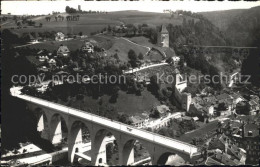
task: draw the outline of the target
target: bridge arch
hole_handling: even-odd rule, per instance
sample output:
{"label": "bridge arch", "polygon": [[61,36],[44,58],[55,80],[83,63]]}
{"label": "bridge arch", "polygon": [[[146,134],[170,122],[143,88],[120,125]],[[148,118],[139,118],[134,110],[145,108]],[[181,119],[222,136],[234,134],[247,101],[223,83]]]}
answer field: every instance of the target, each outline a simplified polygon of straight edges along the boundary
{"label": "bridge arch", "polygon": [[145,163],[147,164],[151,162],[151,150],[149,150],[149,145],[146,145],[145,141],[143,141],[135,139],[129,139],[131,140],[127,140],[123,145],[122,150],[122,165],[142,165]]}
{"label": "bridge arch", "polygon": [[161,154],[158,158],[156,164],[159,165],[171,165],[175,166],[184,165],[186,164],[182,164],[185,162],[185,158],[183,157],[182,156],[182,155],[176,153],[170,152],[165,152]]}
{"label": "bridge arch", "polygon": [[[113,131],[106,129],[102,129],[104,128],[97,130],[94,134],[94,136],[91,136],[91,159],[92,164],[96,166],[99,165],[103,165],[108,163],[108,159],[107,155],[111,156],[111,152],[107,154],[107,151],[113,151],[113,155],[116,156],[115,160],[113,165],[117,165],[119,160],[118,153],[118,152],[120,145],[118,145],[119,134]],[[109,148],[110,149],[112,150],[107,150],[108,148],[107,146],[111,146]]]}
{"label": "bridge arch", "polygon": [[40,134],[41,138],[48,140],[49,138],[49,131],[48,118],[45,112],[42,108],[38,107],[36,107],[33,112],[35,114],[33,114],[36,119],[34,120],[37,120],[37,130]]}
{"label": "bridge arch", "polygon": [[[85,152],[90,150],[91,143],[90,135],[90,131],[88,126],[84,123],[82,121],[76,120],[71,124],[69,133],[68,144],[69,160],[70,162],[74,162],[75,153],[81,152]],[[88,148],[85,148],[86,147]]]}
{"label": "bridge arch", "polygon": [[54,113],[50,118],[49,122],[50,132],[50,140],[54,145],[63,143],[64,144],[68,143],[67,142],[68,136],[68,127],[67,123],[62,115],[58,113]]}

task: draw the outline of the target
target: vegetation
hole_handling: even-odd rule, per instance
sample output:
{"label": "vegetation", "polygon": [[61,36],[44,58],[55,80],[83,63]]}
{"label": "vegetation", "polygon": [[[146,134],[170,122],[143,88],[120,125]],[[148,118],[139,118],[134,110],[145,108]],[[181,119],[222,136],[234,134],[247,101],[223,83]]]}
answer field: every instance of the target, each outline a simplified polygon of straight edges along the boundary
{"label": "vegetation", "polygon": [[77,11],[77,10],[71,7],[68,6],[67,5],[65,9],[66,13],[76,13]]}

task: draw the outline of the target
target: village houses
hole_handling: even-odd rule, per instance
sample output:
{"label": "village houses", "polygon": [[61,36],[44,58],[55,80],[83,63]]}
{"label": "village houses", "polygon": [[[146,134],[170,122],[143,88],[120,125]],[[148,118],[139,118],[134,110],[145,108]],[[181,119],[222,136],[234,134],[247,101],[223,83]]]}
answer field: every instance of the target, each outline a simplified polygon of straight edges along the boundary
{"label": "village houses", "polygon": [[55,40],[58,41],[64,41],[65,39],[65,35],[61,32],[57,32],[55,35]]}
{"label": "village houses", "polygon": [[61,56],[65,57],[69,56],[70,51],[69,51],[68,47],[61,44],[57,51],[57,56]]}

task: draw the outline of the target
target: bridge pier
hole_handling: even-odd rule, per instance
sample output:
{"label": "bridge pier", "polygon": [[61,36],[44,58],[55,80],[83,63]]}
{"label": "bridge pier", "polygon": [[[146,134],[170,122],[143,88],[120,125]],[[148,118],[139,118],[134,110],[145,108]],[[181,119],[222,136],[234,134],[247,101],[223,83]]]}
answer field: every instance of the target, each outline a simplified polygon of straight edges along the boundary
{"label": "bridge pier", "polygon": [[107,135],[107,131],[105,130],[100,130],[96,133],[93,133],[96,135],[91,136],[91,162],[93,166],[96,166],[101,165],[107,162],[106,155],[106,143],[105,138]]}
{"label": "bridge pier", "polygon": [[49,140],[49,136],[48,125],[47,125],[48,123],[44,121],[44,114],[41,114],[37,125],[37,131],[41,133],[41,138],[48,140]]}
{"label": "bridge pier", "polygon": [[54,116],[50,122],[50,140],[52,143],[53,144],[57,144],[61,143],[62,137],[61,121],[60,117],[58,116]]}
{"label": "bridge pier", "polygon": [[69,135],[68,142],[68,156],[69,162],[73,163],[74,162],[75,152],[79,151],[80,149],[80,147],[82,143],[82,129],[80,125],[76,125],[72,126],[70,131],[69,132],[68,137]]}
{"label": "bridge pier", "polygon": [[131,140],[125,143],[120,143],[119,158],[120,162],[118,163],[121,165],[126,165],[126,166],[130,165],[134,163],[134,148],[135,140]]}

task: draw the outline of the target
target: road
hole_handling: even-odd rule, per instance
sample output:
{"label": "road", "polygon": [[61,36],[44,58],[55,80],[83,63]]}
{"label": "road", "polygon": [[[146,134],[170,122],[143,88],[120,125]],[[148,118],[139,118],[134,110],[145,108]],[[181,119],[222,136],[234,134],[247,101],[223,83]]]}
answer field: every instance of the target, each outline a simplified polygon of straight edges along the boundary
{"label": "road", "polygon": [[159,66],[166,65],[169,63],[161,62],[163,63],[154,64],[142,67],[138,68],[131,69],[131,70],[124,71],[124,74],[129,74],[140,71],[145,69]]}

